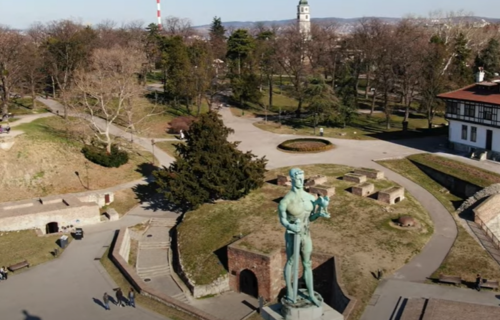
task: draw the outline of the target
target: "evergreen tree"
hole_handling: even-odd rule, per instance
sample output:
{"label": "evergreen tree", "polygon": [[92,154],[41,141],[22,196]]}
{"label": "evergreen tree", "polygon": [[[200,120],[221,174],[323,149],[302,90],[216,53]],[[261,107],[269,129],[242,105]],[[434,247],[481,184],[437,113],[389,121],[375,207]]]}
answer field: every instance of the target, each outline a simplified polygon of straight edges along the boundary
{"label": "evergreen tree", "polygon": [[475,60],[475,67],[476,71],[481,67],[483,67],[485,71],[487,78],[490,79],[494,76],[494,74],[500,71],[500,46],[499,42],[495,39],[490,39],[486,48],[483,49],[478,55]]}
{"label": "evergreen tree", "polygon": [[225,58],[226,48],[226,29],[222,24],[221,17],[214,17],[209,33],[210,37],[210,42],[215,58],[221,59],[221,60]]}
{"label": "evergreen tree", "polygon": [[234,131],[224,125],[216,112],[209,112],[200,116],[191,126],[186,135],[186,143],[176,145],[176,161],[168,168],[155,172],[156,181],[160,187],[159,191],[165,194],[166,199],[184,212],[198,207],[204,203],[212,202],[219,199],[230,200],[236,200],[247,194],[252,190],[261,187],[264,182],[265,169],[267,161],[265,157],[258,158],[250,152],[245,153],[237,149],[238,143],[227,142],[228,135]]}
{"label": "evergreen tree", "polygon": [[468,46],[468,40],[464,34],[460,33],[455,39],[454,46],[454,56],[452,76],[451,80],[459,86],[463,86],[469,84],[473,81],[473,77],[471,69],[469,66],[469,62],[471,53],[471,50]]}

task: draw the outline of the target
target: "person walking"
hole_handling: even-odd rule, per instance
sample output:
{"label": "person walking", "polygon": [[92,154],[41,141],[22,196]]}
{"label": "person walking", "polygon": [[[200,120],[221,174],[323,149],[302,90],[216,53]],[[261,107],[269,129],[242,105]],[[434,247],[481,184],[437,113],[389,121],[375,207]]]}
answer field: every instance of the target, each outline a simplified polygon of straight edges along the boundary
{"label": "person walking", "polygon": [[129,302],[129,306],[131,306],[135,308],[135,291],[134,293],[133,288],[130,288],[128,295]]}
{"label": "person walking", "polygon": [[324,135],[324,130],[322,127],[319,129],[320,135],[322,138]]}
{"label": "person walking", "polygon": [[479,291],[481,290],[481,283],[482,279],[480,275],[481,274],[477,274],[476,279],[476,290]]}
{"label": "person walking", "polygon": [[107,293],[105,292],[103,296],[103,300],[104,306],[106,310],[110,310],[109,303],[109,297]]}
{"label": "person walking", "polygon": [[116,292],[117,305],[121,306],[119,307],[124,307],[123,302],[123,297],[124,299],[123,293],[121,289],[122,288],[118,288]]}

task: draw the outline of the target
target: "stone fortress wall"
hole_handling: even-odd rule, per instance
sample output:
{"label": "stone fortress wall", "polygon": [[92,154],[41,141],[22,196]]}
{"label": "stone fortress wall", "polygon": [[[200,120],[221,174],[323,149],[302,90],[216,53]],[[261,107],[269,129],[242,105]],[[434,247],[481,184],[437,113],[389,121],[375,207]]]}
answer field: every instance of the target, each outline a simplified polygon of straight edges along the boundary
{"label": "stone fortress wall", "polygon": [[0,231],[12,231],[32,229],[39,229],[44,235],[46,232],[46,226],[50,223],[57,223],[58,228],[73,226],[78,227],[91,224],[95,224],[100,222],[100,216],[99,207],[96,203],[88,202],[83,202],[73,195],[66,195],[62,196],[54,196],[13,202],[9,202],[0,204]]}

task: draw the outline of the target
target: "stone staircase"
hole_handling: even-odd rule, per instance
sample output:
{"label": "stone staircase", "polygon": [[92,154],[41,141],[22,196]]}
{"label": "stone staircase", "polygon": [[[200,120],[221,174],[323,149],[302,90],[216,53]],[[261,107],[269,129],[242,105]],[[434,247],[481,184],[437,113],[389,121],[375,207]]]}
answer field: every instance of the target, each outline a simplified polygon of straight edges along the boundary
{"label": "stone staircase", "polygon": [[175,299],[185,303],[188,304],[190,303],[185,294],[183,293],[185,292],[181,292],[177,294],[173,296],[171,296]]}
{"label": "stone staircase", "polygon": [[170,267],[167,265],[159,265],[161,266],[147,267],[137,268],[137,274],[143,279],[155,277],[164,276],[170,275]]}
{"label": "stone staircase", "polygon": [[139,244],[139,249],[147,250],[148,249],[169,249],[170,247],[170,243],[168,242],[154,242],[144,241],[140,241]]}
{"label": "stone staircase", "polygon": [[175,226],[176,224],[176,218],[152,218],[150,221],[150,226],[153,227],[169,227],[171,228]]}

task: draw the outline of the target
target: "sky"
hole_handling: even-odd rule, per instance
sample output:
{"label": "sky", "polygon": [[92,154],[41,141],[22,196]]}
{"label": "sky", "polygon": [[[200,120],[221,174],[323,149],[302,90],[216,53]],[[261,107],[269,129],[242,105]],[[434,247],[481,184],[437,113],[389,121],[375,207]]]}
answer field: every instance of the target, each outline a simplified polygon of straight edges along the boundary
{"label": "sky", "polygon": [[[0,0],[0,24],[22,29],[27,27],[33,22],[44,22],[63,19],[72,19],[87,23],[94,24],[104,20],[113,20],[119,23],[137,20],[141,20],[148,24],[156,21],[156,0]],[[308,0],[311,7],[312,17],[329,17],[350,18],[366,16],[391,17],[400,17],[410,14],[427,16],[429,12],[439,10],[446,11],[457,11],[462,9],[475,15],[493,18],[500,18],[500,0]],[[190,19],[194,25],[209,24],[214,16],[219,16],[224,21],[256,21],[294,19],[296,15],[296,6],[299,0],[169,0],[161,0],[163,18],[170,15]]]}

